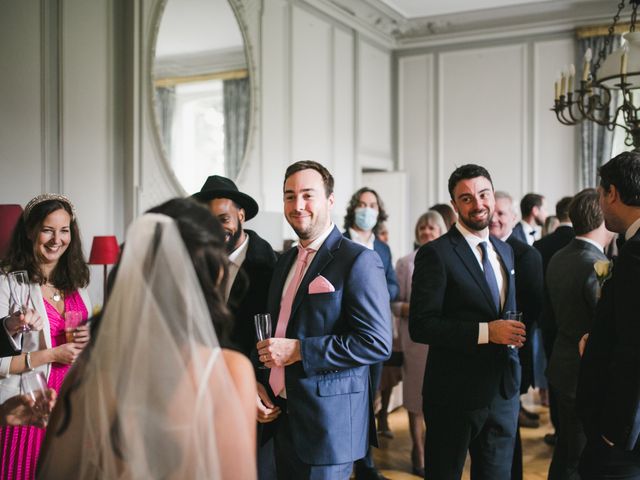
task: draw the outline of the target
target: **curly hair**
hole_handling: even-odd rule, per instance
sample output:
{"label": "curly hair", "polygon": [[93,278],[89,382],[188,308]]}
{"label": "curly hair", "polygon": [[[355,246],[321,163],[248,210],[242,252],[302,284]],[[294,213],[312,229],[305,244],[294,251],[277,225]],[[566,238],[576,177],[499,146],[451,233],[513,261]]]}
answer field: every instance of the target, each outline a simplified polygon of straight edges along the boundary
{"label": "curly hair", "polygon": [[368,187],[362,187],[352,195],[348,205],[346,214],[344,218],[344,228],[346,232],[355,225],[355,211],[359,204],[361,195],[368,192],[373,194],[376,198],[379,211],[376,224],[373,229],[374,234],[377,236],[380,225],[388,219],[388,215],[385,210],[384,205],[380,197],[375,190]]}
{"label": "curly hair", "polygon": [[[26,270],[31,281],[41,285],[49,282],[59,289],[67,293],[88,285],[90,276],[89,269],[83,254],[82,244],[77,221],[73,213],[71,205],[63,201],[56,199],[54,200],[47,200],[37,204],[29,211],[26,219],[23,214],[19,219],[12,236],[10,246],[6,255],[0,262],[0,267],[4,273],[19,270]],[[41,263],[37,255],[34,241],[37,237],[46,218],[52,213],[62,209],[70,215],[70,242],[67,248],[58,261],[49,278],[46,277],[41,268]]]}

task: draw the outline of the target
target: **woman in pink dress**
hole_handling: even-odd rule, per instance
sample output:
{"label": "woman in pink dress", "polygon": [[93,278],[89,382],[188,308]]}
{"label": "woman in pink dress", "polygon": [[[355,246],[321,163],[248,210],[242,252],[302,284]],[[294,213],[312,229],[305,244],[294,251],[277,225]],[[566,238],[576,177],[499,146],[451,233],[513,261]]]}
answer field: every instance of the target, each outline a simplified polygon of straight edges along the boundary
{"label": "woman in pink dress", "polygon": [[[74,333],[72,342],[66,341],[64,313],[77,311],[83,320],[87,319],[91,310],[90,302],[85,288],[89,280],[89,269],[84,259],[74,206],[65,196],[54,194],[42,194],[29,201],[14,231],[9,251],[0,264],[0,315],[5,314],[3,322],[17,351],[23,350],[17,355],[0,358],[0,403],[20,393],[20,379],[22,373],[35,370],[44,373],[48,386],[58,392],[69,368],[90,339],[87,325],[79,326]],[[0,427],[0,479],[31,479],[35,477],[35,468],[45,430],[32,426]],[[7,273],[25,270],[29,277],[32,309],[23,314],[17,309],[9,291]],[[21,333],[15,326],[24,323],[27,317],[34,328],[29,332]]]}
{"label": "woman in pink dress", "polygon": [[[393,313],[400,318],[400,330],[399,335],[403,353],[402,375],[403,379],[403,405],[408,412],[412,442],[412,473],[424,477],[424,446],[425,426],[422,408],[422,388],[428,350],[428,345],[416,343],[411,340],[408,327],[409,305],[411,294],[411,285],[414,267],[414,261],[417,250],[398,260],[396,267],[396,274],[398,279],[400,290],[397,301],[392,304]],[[429,210],[418,219],[415,229],[416,245],[421,246],[439,237],[447,231],[442,216],[434,210]]]}

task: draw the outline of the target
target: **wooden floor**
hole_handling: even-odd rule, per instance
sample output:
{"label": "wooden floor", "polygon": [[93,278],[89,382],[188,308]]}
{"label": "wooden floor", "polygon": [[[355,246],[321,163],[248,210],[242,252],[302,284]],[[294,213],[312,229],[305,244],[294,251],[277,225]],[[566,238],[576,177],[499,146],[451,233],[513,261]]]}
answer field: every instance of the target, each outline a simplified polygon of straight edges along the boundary
{"label": "wooden floor", "polygon": [[[411,443],[408,427],[407,411],[400,407],[389,415],[390,426],[395,436],[393,439],[380,438],[381,447],[374,450],[375,463],[384,475],[393,480],[414,480],[420,478],[411,474],[411,463],[410,459]],[[543,438],[546,433],[552,432],[548,417],[548,408],[537,405],[537,396],[536,392],[531,392],[523,398],[523,402],[527,408],[540,414],[541,418],[540,427],[536,429],[521,428],[523,448],[524,480],[546,480],[553,449],[543,442]],[[463,479],[469,480],[469,461],[467,462]]]}

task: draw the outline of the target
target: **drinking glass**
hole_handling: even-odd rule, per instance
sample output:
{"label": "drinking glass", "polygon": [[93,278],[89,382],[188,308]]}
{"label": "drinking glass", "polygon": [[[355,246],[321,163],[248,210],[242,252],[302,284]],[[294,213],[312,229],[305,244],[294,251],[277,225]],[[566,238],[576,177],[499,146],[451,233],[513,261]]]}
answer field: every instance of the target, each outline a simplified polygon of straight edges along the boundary
{"label": "drinking glass", "polygon": [[[506,312],[505,313],[505,319],[508,320],[515,320],[521,322],[522,322],[522,312],[520,311],[508,311]],[[511,344],[507,346],[512,349],[516,349],[516,346]]]}
{"label": "drinking glass", "polygon": [[[22,270],[8,273],[8,283],[10,292],[10,296],[14,311],[20,310],[25,315],[31,303],[30,291],[30,287],[28,275],[27,271]],[[30,331],[30,327],[28,325],[24,325],[21,331],[26,332]]]}
{"label": "drinking glass", "polygon": [[[258,341],[262,341],[271,338],[272,327],[271,324],[271,317],[269,313],[259,314],[254,315],[254,323],[257,337]],[[257,368],[262,369],[267,369],[267,366],[261,365]]]}
{"label": "drinking glass", "polygon": [[47,391],[48,389],[46,379],[43,373],[38,371],[32,371],[21,374],[21,390],[23,395],[26,395],[31,398],[34,402],[33,410],[43,415],[48,415],[48,404]]}
{"label": "drinking glass", "polygon": [[65,332],[66,342],[70,343],[74,342],[74,334],[83,321],[81,312],[77,311],[69,311],[64,313],[65,327]]}

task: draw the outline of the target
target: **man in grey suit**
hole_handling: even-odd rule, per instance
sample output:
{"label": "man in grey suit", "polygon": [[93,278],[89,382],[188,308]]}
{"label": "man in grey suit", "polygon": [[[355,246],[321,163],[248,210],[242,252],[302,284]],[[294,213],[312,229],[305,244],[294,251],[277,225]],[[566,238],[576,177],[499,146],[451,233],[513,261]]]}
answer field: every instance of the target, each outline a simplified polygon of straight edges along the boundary
{"label": "man in grey suit", "polygon": [[559,423],[558,438],[549,472],[549,480],[580,479],[577,469],[581,453],[586,443],[586,438],[582,424],[575,412],[575,401],[580,361],[578,342],[584,334],[590,331],[593,325],[598,294],[598,283],[593,264],[599,260],[607,260],[604,250],[614,235],[605,228],[603,214],[599,205],[598,194],[595,189],[585,189],[575,196],[569,207],[569,214],[576,236],[568,245],[557,252],[549,262],[546,279],[552,310],[558,329],[547,372],[548,379],[558,402]]}

